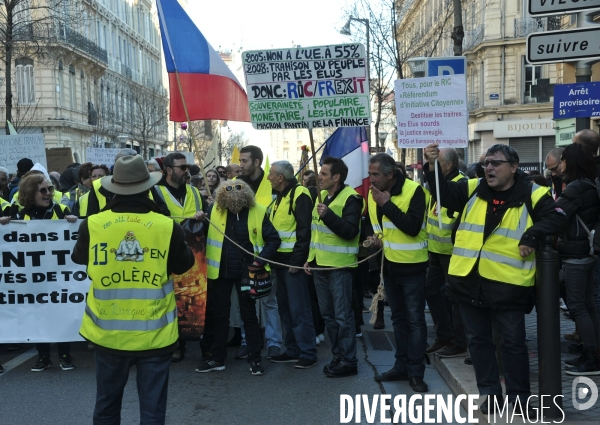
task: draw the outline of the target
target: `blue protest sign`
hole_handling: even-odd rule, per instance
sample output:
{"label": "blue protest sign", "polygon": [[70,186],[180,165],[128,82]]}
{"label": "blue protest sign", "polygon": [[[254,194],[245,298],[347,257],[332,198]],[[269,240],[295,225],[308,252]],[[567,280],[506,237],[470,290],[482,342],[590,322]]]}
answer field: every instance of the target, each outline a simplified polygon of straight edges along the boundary
{"label": "blue protest sign", "polygon": [[596,82],[585,82],[587,83],[558,84],[554,86],[554,119],[581,118],[600,116],[600,83]]}

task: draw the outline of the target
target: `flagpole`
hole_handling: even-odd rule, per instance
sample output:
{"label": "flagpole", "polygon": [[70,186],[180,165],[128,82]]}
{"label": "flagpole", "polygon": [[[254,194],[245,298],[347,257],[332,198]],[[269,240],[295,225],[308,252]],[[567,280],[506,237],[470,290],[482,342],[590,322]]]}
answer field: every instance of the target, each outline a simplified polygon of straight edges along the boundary
{"label": "flagpole", "polygon": [[313,164],[315,174],[317,178],[316,179],[317,194],[319,203],[322,203],[322,200],[320,186],[318,176],[318,174],[316,156],[313,134],[312,129],[312,123],[309,122],[308,127],[309,137],[311,145]]}
{"label": "flagpole", "polygon": [[170,54],[175,70],[175,74],[177,83],[187,122],[191,140],[195,150],[196,150],[196,158],[199,162],[200,170],[207,190],[208,196],[212,196],[204,170],[203,162],[199,155],[199,151],[196,142],[194,131],[191,122],[184,96],[178,70],[170,40],[162,6],[161,0],[157,0],[157,5],[158,11],[162,18],[163,28],[169,49]]}

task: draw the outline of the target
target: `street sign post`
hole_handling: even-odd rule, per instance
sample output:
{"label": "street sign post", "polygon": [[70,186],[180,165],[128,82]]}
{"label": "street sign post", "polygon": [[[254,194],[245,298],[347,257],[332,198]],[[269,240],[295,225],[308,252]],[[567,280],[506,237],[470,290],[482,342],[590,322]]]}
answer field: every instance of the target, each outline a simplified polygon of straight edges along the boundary
{"label": "street sign post", "polygon": [[527,38],[527,62],[535,64],[567,62],[590,59],[588,60],[600,59],[600,26],[563,31],[556,31],[530,34]]}
{"label": "street sign post", "polygon": [[568,2],[564,0],[529,0],[529,14],[532,16],[545,16],[557,14],[573,13],[584,10],[596,9],[600,8],[600,0],[586,0],[584,3],[577,0],[571,0]]}
{"label": "street sign post", "polygon": [[600,83],[596,82],[588,82],[586,83],[562,84],[554,86],[554,119],[578,118],[585,117],[600,116]]}
{"label": "street sign post", "polygon": [[432,77],[437,76],[460,74],[466,74],[466,57],[462,56],[458,56],[454,57],[431,57],[427,58],[426,76]]}

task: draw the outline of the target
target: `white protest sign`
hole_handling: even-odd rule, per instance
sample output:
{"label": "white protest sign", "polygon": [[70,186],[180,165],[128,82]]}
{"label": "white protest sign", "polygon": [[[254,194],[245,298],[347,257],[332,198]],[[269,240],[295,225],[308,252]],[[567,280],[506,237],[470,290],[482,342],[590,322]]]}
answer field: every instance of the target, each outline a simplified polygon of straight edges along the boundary
{"label": "white protest sign", "polygon": [[171,153],[180,153],[184,155],[188,164],[194,164],[195,162],[194,154],[192,152],[186,151],[165,151],[165,156]]}
{"label": "white protest sign", "polygon": [[65,220],[35,220],[0,226],[1,256],[2,271],[0,275],[0,323],[2,327],[0,334],[0,343],[62,342],[82,340],[79,331],[85,307],[85,301],[90,285],[86,272],[86,266],[74,264],[71,260],[71,253],[77,238],[79,222],[69,223]]}
{"label": "white protest sign", "polygon": [[369,96],[369,81],[367,77],[367,65],[364,46],[360,44],[353,44],[252,51],[243,52],[242,56],[252,124],[256,129],[276,129],[320,127],[334,127],[367,126],[371,121],[371,112]]}
{"label": "white protest sign", "polygon": [[95,165],[106,165],[110,168],[115,162],[115,156],[123,149],[119,148],[96,148],[86,147],[86,161],[91,163]]}
{"label": "white protest sign", "polygon": [[34,164],[38,163],[47,168],[44,134],[28,134],[26,135],[18,135],[0,136],[0,166],[7,168],[11,173],[17,171],[17,162],[23,158],[28,158],[32,160]]}
{"label": "white protest sign", "polygon": [[465,75],[456,74],[441,76],[400,80],[395,81],[395,95],[397,116],[398,148],[423,148],[430,144],[436,143],[443,147],[468,147],[468,117],[466,83]]}

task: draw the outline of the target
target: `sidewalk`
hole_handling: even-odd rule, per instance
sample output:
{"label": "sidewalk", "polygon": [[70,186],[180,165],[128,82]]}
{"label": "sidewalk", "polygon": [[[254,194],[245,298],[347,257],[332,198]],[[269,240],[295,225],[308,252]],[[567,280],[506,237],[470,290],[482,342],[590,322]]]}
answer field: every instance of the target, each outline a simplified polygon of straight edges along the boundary
{"label": "sidewalk", "polygon": [[[454,394],[478,394],[473,367],[464,363],[464,357],[445,359],[441,359],[431,355],[431,360]],[[563,396],[562,407],[565,414],[565,422],[600,422],[600,400],[596,401],[593,407],[587,410],[578,410],[573,407],[572,396],[572,385],[575,377],[565,374],[563,365],[562,380],[562,386]],[[535,309],[531,314],[526,315],[526,325],[527,341],[530,357],[530,375],[532,395],[539,395],[539,373],[537,329],[537,317]],[[564,317],[561,310],[561,338],[565,334],[574,332],[575,327],[574,322]],[[573,342],[561,339],[561,356],[562,360],[572,359],[575,355],[568,352],[568,346]],[[429,328],[428,337],[429,344],[433,343],[435,336],[431,327]],[[600,376],[588,376],[596,385],[600,388]],[[479,414],[480,422],[487,422],[487,416]],[[579,400],[580,403],[587,401],[589,397],[583,400]]]}

